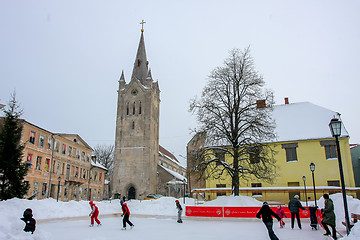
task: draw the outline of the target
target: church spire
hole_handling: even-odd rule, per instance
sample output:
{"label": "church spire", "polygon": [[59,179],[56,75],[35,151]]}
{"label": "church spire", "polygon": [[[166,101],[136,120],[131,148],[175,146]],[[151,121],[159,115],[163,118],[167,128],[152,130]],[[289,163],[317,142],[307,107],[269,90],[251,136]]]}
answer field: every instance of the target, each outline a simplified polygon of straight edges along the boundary
{"label": "church spire", "polygon": [[[144,81],[148,75],[148,62],[147,60],[145,46],[143,32],[144,31],[143,28],[141,30],[141,36],[139,44],[135,61],[132,76],[132,78],[135,77],[139,80],[144,83]],[[142,24],[142,27],[145,22],[143,21],[139,24]]]}

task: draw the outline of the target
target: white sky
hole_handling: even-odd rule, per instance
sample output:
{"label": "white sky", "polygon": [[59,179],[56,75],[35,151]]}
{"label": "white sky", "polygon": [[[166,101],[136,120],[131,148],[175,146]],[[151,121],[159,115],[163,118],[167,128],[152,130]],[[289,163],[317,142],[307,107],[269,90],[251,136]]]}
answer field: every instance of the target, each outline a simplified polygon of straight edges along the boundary
{"label": "white sky", "polygon": [[[274,91],[277,104],[283,104],[285,96],[292,102],[308,101],[340,113],[351,138],[350,143],[360,143],[360,132],[357,124],[360,114],[357,105],[360,86],[359,76],[360,36],[360,1],[269,1],[265,0],[251,1],[187,1],[150,1],[50,0],[0,0],[0,100],[3,104],[8,102],[10,94],[15,90],[24,112],[23,118],[32,123],[53,132],[77,133],[91,146],[114,143],[118,80],[123,69],[127,83],[130,78],[140,37],[141,19],[146,21],[144,34],[147,55],[154,79],[158,79],[161,92],[160,129],[160,144],[175,155],[180,160],[179,154],[186,156],[186,144],[191,139],[190,128],[196,128],[196,121],[188,111],[189,100],[196,95],[200,96],[202,89],[211,70],[221,65],[231,49],[236,48],[243,49],[250,45],[256,68],[264,77],[267,87]],[[305,122],[308,116],[303,116]]]}

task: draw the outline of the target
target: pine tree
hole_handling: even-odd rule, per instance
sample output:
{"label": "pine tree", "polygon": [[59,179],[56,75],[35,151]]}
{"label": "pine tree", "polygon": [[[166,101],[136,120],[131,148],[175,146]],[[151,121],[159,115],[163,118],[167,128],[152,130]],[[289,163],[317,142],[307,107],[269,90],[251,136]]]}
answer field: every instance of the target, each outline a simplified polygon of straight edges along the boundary
{"label": "pine tree", "polygon": [[15,94],[12,94],[7,108],[3,110],[5,116],[0,120],[0,199],[3,200],[9,199],[15,197],[22,198],[26,193],[28,189],[28,184],[24,182],[24,178],[27,173],[28,167],[22,161],[24,145],[22,145],[20,141],[22,132],[22,126],[20,118],[22,111],[20,110],[15,98]]}

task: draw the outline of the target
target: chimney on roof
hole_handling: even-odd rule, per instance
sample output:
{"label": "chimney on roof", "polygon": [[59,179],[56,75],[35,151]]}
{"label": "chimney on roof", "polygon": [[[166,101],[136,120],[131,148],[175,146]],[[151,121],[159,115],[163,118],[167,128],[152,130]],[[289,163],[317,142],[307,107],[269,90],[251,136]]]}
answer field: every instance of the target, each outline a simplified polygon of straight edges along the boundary
{"label": "chimney on roof", "polygon": [[289,100],[288,97],[285,97],[284,100],[285,100],[285,104],[289,104]]}
{"label": "chimney on roof", "polygon": [[266,108],[266,104],[265,100],[258,100],[256,101],[257,107],[258,109],[265,108]]}

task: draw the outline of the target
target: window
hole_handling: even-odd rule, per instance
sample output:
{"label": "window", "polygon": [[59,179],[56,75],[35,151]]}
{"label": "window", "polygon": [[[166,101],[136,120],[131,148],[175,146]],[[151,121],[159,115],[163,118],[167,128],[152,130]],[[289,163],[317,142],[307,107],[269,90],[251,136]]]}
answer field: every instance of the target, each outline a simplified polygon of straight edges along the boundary
{"label": "window", "polygon": [[[220,162],[222,162],[226,161],[225,160],[225,155],[224,151],[216,149],[215,148],[214,153],[215,157],[218,159],[217,163],[216,161],[216,166],[220,166],[223,165]],[[219,163],[218,160],[219,161],[220,161]]]}
{"label": "window", "polygon": [[68,156],[72,156],[72,152],[73,148],[72,146],[68,146]]}
{"label": "window", "polygon": [[99,173],[99,180],[101,183],[102,179],[102,173]]}
{"label": "window", "polygon": [[[253,197],[262,197],[262,192],[260,191],[253,191],[252,194]],[[251,183],[251,187],[253,188],[262,187],[262,184],[260,183]]]}
{"label": "window", "polygon": [[76,167],[75,170],[75,175],[74,173],[75,178],[78,178],[79,174],[79,167]]}
{"label": "window", "polygon": [[35,137],[36,133],[33,131],[30,132],[29,142],[33,144],[35,143]]}
{"label": "window", "polygon": [[32,193],[33,196],[37,196],[38,194],[38,182],[34,181],[33,195]]}
{"label": "window", "polygon": [[323,147],[324,147],[326,159],[330,160],[331,159],[337,159],[337,157],[336,142],[333,140],[328,140],[324,141],[320,141],[320,145]]}
{"label": "window", "polygon": [[87,154],[86,157],[86,161],[89,162],[90,160],[90,154]]}
{"label": "window", "polygon": [[50,160],[49,158],[46,158],[45,163],[45,171],[48,172],[49,172]]}
{"label": "window", "polygon": [[45,183],[43,183],[42,188],[42,196],[45,197],[46,196],[47,184]]}
{"label": "window", "polygon": [[135,129],[135,123],[136,122],[132,121],[132,129]]}
{"label": "window", "polygon": [[250,147],[248,151],[249,151],[249,159],[251,164],[261,163],[260,162],[260,148],[258,147]]}
{"label": "window", "polygon": [[282,144],[282,148],[285,149],[286,153],[286,160],[287,162],[291,162],[298,161],[297,156],[296,147],[297,149],[298,145],[297,143],[291,143],[287,144]]}
{"label": "window", "polygon": [[56,172],[59,176],[61,169],[61,163],[58,161],[57,163]]}
{"label": "window", "polygon": [[41,163],[42,157],[40,156],[38,156],[36,162],[36,170],[41,170]]}
{"label": "window", "polygon": [[67,186],[65,186],[64,193],[64,198],[68,198],[68,194],[69,190],[68,191],[69,187]]}
{"label": "window", "polygon": [[32,160],[33,154],[28,154],[27,157],[27,162],[26,163],[28,167],[28,169],[31,169],[32,164]]}
{"label": "window", "polygon": [[129,115],[129,103],[127,103],[126,106],[127,115]]}
{"label": "window", "polygon": [[328,182],[328,186],[333,186],[340,187],[340,181],[338,180],[333,180],[329,181],[326,182]]}
{"label": "window", "polygon": [[47,149],[51,149],[52,141],[52,139],[50,138],[48,138],[47,145]]}
{"label": "window", "polygon": [[76,158],[79,159],[80,159],[80,150],[78,148],[76,151]]}
{"label": "window", "polygon": [[136,105],[134,101],[133,103],[133,114],[134,116],[136,111],[135,108],[136,110]]}
{"label": "window", "polygon": [[86,169],[83,169],[83,179],[86,179]]}
{"label": "window", "polygon": [[141,100],[139,103],[139,114],[141,114],[142,113],[142,109]]}
{"label": "window", "polygon": [[57,152],[59,152],[59,142],[57,141],[55,141],[54,150]]}
{"label": "window", "polygon": [[337,159],[337,155],[336,146],[330,145],[324,147],[325,149],[326,159]]}
{"label": "window", "polygon": [[94,180],[95,181],[97,181],[97,175],[98,175],[97,171],[95,171]]}
{"label": "window", "polygon": [[101,196],[101,189],[98,189],[98,197],[100,200]]}
{"label": "window", "polygon": [[[217,191],[217,196],[226,196],[226,192],[224,191]],[[226,184],[216,184],[216,188],[226,188]]]}
{"label": "window", "polygon": [[39,140],[39,145],[40,147],[44,147],[45,137],[46,136],[40,135]]}
{"label": "window", "polygon": [[62,154],[65,154],[66,152],[66,144],[62,144]]}
{"label": "window", "polygon": [[83,150],[82,155],[82,160],[85,161],[85,152]]}

